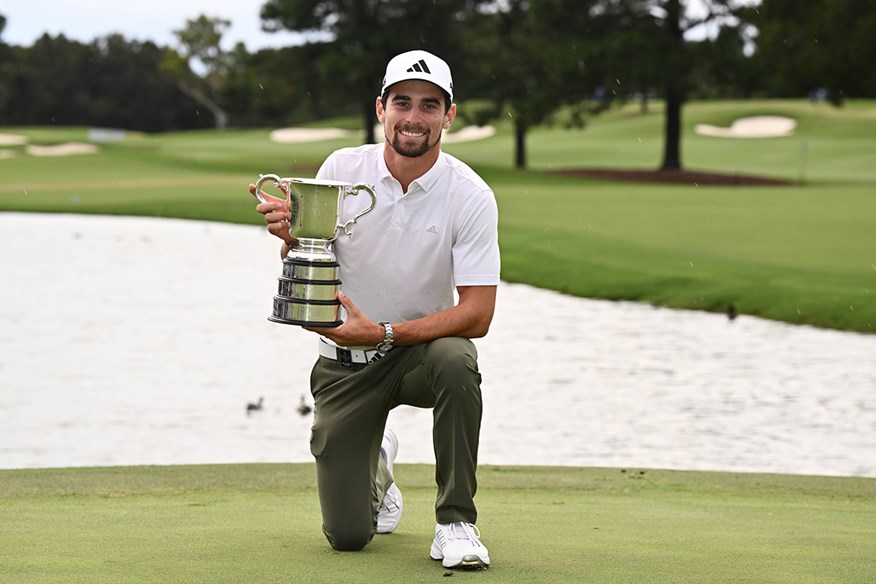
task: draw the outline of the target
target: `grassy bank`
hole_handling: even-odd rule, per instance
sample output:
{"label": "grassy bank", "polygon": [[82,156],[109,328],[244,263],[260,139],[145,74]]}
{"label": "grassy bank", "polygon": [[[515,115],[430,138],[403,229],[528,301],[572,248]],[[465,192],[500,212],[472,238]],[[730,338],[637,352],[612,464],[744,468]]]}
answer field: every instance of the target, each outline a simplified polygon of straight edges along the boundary
{"label": "grassy bank", "polygon": [[[781,187],[717,187],[624,183],[556,176],[551,170],[579,167],[656,168],[661,154],[662,114],[657,104],[645,115],[634,105],[594,118],[584,131],[542,127],[529,134],[530,171],[513,171],[510,127],[501,124],[495,137],[482,141],[447,145],[447,150],[472,164],[493,186],[500,203],[504,280],[533,284],[579,296],[635,300],[669,306],[718,311],[733,305],[738,311],[784,321],[871,333],[876,325],[876,229],[871,228],[876,206],[876,102],[853,102],[843,109],[800,101],[698,102],[685,107],[684,160],[687,168],[788,179],[799,183]],[[0,210],[132,214],[260,224],[245,186],[263,172],[311,177],[322,159],[335,148],[358,143],[352,139],[303,144],[274,144],[265,130],[130,136],[124,143],[105,145],[98,155],[40,159],[26,154],[24,146],[4,147],[11,157],[0,159]],[[780,138],[742,139],[703,137],[692,131],[697,122],[726,126],[737,118],[755,115],[785,115],[799,121],[794,135]],[[85,129],[2,128],[0,132],[25,134],[36,144],[86,139]]]}
{"label": "grassy bank", "polygon": [[[511,583],[628,582],[869,583],[876,572],[876,479],[602,469],[482,467],[478,500],[484,541],[489,545],[494,566],[483,573],[453,573],[456,580]],[[286,464],[22,470],[0,472],[0,581],[33,583],[168,582],[433,582],[447,573],[427,556],[433,525],[434,483],[429,465],[398,465],[396,475],[405,495],[405,516],[396,534],[378,537],[360,554],[332,552],[321,533],[313,464]]]}

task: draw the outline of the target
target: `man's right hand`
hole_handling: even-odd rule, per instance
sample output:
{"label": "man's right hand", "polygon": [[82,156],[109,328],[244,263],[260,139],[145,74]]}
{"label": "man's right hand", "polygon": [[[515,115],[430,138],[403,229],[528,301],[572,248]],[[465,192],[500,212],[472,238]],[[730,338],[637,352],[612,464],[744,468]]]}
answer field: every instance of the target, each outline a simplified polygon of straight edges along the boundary
{"label": "man's right hand", "polygon": [[[265,202],[261,202],[256,206],[256,210],[263,215],[269,232],[282,240],[291,246],[298,242],[289,234],[290,225],[289,220],[290,205],[288,200],[275,197],[261,191],[260,195]],[[256,196],[254,184],[249,184],[250,193]]]}

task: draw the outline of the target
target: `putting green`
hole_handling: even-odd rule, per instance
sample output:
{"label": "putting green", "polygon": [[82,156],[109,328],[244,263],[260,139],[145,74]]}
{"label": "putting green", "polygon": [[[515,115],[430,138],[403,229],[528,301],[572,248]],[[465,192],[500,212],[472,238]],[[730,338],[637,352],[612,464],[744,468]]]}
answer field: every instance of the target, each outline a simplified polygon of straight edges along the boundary
{"label": "putting green", "polygon": [[[454,578],[507,583],[629,582],[871,583],[876,572],[876,479],[688,472],[649,470],[487,466],[480,469],[479,526],[494,564],[487,572],[453,574]],[[397,533],[379,536],[361,553],[334,553],[321,534],[313,464],[240,465],[20,470],[0,471],[0,582],[59,582],[199,582],[430,582],[449,573],[427,557],[433,525],[434,486],[431,465],[397,465],[396,476],[405,496],[405,514]]]}

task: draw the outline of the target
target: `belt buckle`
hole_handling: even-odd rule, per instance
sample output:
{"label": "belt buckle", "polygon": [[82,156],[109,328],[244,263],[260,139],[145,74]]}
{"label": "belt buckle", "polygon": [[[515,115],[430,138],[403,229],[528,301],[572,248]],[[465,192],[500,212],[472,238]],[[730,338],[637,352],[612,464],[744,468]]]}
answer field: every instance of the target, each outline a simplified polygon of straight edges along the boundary
{"label": "belt buckle", "polygon": [[345,368],[352,369],[353,367],[352,352],[348,349],[338,347],[337,352],[338,360],[341,366]]}

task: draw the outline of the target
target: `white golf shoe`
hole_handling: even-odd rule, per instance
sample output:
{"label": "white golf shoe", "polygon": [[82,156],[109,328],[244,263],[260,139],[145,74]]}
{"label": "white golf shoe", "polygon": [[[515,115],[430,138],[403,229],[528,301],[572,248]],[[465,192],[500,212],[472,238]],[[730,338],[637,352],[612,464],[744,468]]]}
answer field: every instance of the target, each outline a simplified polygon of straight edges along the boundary
{"label": "white golf shoe", "polygon": [[430,557],[434,560],[442,560],[442,565],[446,568],[473,569],[484,569],[490,566],[490,561],[487,548],[480,541],[480,533],[476,525],[460,522],[448,524],[437,524],[435,530],[435,538],[430,549]]}
{"label": "white golf shoe", "polygon": [[[378,510],[376,532],[381,534],[392,533],[400,523],[403,509],[403,501],[401,492],[394,481],[390,486]],[[381,446],[380,453],[386,463],[388,470],[392,475],[394,461],[398,452],[398,440],[392,429],[386,429]]]}

